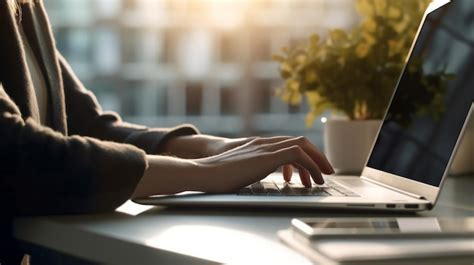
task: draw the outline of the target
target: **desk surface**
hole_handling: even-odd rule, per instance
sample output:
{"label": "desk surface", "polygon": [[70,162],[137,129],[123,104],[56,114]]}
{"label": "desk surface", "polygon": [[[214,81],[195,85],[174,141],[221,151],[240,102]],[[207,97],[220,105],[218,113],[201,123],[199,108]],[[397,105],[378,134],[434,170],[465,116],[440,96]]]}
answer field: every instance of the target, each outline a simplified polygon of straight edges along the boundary
{"label": "desk surface", "polygon": [[[15,237],[26,242],[96,262],[111,264],[149,264],[200,264],[233,263],[253,264],[257,263],[274,264],[310,264],[309,260],[280,243],[276,235],[277,231],[288,227],[291,217],[362,217],[400,216],[400,214],[365,212],[348,212],[321,210],[299,210],[228,208],[203,208],[199,209],[181,208],[147,207],[128,202],[120,208],[120,212],[98,215],[64,216],[25,218],[15,219]],[[437,217],[474,216],[474,176],[448,177],[437,205],[432,211],[409,215],[413,216],[433,216]]]}

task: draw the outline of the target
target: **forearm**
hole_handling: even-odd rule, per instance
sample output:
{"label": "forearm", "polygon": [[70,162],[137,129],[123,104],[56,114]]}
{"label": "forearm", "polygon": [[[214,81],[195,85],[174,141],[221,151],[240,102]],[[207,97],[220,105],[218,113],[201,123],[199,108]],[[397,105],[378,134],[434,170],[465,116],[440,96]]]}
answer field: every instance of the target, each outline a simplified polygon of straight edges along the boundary
{"label": "forearm", "polygon": [[172,194],[189,190],[196,190],[199,183],[199,179],[196,175],[196,171],[197,167],[196,163],[192,160],[183,159],[179,158],[164,156],[147,155],[148,165],[149,165],[137,186],[131,198],[143,197],[161,194]]}

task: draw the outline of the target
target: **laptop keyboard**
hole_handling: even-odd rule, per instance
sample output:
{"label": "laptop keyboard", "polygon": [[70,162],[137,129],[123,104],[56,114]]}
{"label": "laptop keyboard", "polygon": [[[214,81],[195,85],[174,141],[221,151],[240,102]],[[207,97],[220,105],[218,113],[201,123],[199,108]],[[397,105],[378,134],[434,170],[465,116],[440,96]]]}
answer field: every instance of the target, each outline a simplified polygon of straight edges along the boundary
{"label": "laptop keyboard", "polygon": [[299,183],[278,182],[272,181],[262,181],[254,183],[250,185],[239,190],[238,195],[250,195],[273,196],[328,196],[351,197],[358,197],[359,195],[329,180],[325,180],[325,184],[320,186],[316,186],[308,188],[303,185]]}

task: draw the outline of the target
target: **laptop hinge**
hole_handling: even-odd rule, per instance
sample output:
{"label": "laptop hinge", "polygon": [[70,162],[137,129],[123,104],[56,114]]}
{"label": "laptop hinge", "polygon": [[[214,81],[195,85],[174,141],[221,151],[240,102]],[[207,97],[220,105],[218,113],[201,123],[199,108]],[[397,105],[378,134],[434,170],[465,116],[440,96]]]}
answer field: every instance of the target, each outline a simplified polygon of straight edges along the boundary
{"label": "laptop hinge", "polygon": [[426,200],[426,198],[420,195],[419,195],[402,190],[375,180],[371,179],[367,177],[361,176],[361,179],[363,179],[374,184],[378,185],[383,187],[403,194],[416,199]]}

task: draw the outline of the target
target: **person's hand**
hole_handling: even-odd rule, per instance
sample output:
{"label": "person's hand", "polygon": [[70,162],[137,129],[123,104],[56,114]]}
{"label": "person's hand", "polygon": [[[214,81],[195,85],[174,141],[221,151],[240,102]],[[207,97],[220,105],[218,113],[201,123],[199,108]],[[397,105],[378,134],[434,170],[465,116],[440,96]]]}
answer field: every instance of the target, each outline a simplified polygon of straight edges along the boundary
{"label": "person's hand", "polygon": [[[292,139],[295,137],[285,136],[281,136],[266,138],[253,137],[233,138],[218,137],[202,134],[197,135],[181,136],[170,140],[167,146],[168,152],[171,154],[181,158],[201,158],[218,155],[246,144],[252,141],[256,144],[265,144]],[[289,182],[292,178],[294,167],[298,170],[302,183],[306,185],[311,185],[306,181],[309,179],[308,172],[297,165],[282,165],[282,171],[285,181]],[[308,142],[304,137],[304,141]]]}
{"label": "person's hand", "polygon": [[311,187],[311,177],[317,185],[325,183],[321,173],[330,174],[334,173],[334,170],[324,155],[309,141],[304,137],[298,137],[294,138],[286,136],[281,137],[261,138],[255,138],[245,144],[239,146],[217,155],[205,158],[194,160],[200,168],[213,168],[203,175],[205,186],[200,189],[210,192],[230,192],[255,182],[264,178],[271,173],[275,171],[278,167],[283,166],[283,174],[286,181],[290,181],[292,176],[293,167],[297,168],[302,184],[307,187]]}
{"label": "person's hand", "polygon": [[215,193],[221,193],[232,192],[264,178],[281,166],[285,166],[285,180],[289,181],[291,177],[288,168],[292,166],[297,167],[302,183],[307,187],[311,186],[311,178],[318,184],[324,183],[321,173],[330,174],[334,172],[324,155],[304,137],[293,138],[284,136],[283,137],[257,138],[227,151],[213,156],[196,159],[185,159],[157,156],[149,156],[149,167],[137,188],[134,196],[147,196],[155,194],[167,194],[185,191],[199,191]]}
{"label": "person's hand", "polygon": [[[203,146],[203,154],[195,158],[212,156],[220,154],[241,146],[248,143],[252,141],[254,145],[259,144],[265,144],[287,140],[294,138],[289,136],[280,136],[268,138],[251,137],[237,138],[234,139],[221,137],[217,137],[205,135],[196,135],[194,139],[197,141],[202,141],[201,146]],[[282,171],[285,181],[290,182],[294,171],[294,167],[298,170],[302,183],[308,186],[310,185],[308,172],[296,164],[294,165],[282,165]],[[300,141],[308,142],[307,144],[313,146],[306,138],[302,138],[305,139]],[[319,153],[314,146],[312,147]],[[323,158],[327,161],[325,157]],[[331,169],[333,171],[332,166]]]}

